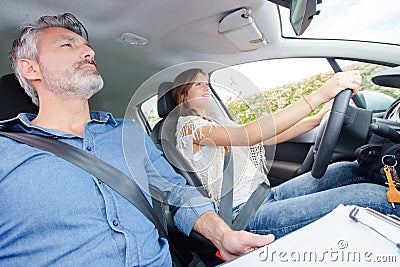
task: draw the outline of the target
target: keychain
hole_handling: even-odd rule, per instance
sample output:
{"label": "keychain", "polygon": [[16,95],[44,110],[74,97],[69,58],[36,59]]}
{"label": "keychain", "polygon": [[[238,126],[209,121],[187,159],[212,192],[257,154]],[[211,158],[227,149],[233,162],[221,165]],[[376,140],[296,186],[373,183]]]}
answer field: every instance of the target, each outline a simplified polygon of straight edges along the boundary
{"label": "keychain", "polygon": [[398,191],[399,189],[400,191],[400,179],[396,170],[395,167],[392,167],[391,170],[391,172],[393,183]]}
{"label": "keychain", "polygon": [[389,187],[386,195],[389,202],[391,202],[393,208],[395,208],[394,202],[395,203],[400,203],[400,191],[398,191],[395,185],[393,180],[394,178],[398,180],[398,175],[396,170],[395,167],[397,165],[397,161],[394,155],[386,155],[382,157],[382,162],[384,166],[383,170],[387,179]]}

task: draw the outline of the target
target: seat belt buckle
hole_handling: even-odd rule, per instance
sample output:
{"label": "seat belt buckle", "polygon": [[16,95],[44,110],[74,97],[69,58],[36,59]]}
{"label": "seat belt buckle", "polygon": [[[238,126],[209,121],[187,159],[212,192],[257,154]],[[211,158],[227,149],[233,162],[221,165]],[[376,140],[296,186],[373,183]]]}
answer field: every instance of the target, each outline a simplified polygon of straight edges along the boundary
{"label": "seat belt buckle", "polygon": [[223,261],[225,261],[222,257],[220,253],[220,251],[217,251],[215,254],[215,256],[222,260]]}

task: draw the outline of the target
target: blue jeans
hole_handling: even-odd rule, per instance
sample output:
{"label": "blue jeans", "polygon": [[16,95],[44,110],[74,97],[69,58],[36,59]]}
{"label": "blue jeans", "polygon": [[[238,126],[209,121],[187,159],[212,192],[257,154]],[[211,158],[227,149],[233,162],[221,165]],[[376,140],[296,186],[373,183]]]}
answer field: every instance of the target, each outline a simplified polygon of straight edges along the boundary
{"label": "blue jeans", "polygon": [[387,187],[370,182],[382,183],[383,179],[380,175],[371,175],[366,171],[361,169],[356,162],[340,162],[329,165],[326,174],[320,179],[313,178],[310,173],[303,174],[280,185],[273,188],[263,203],[250,222],[246,230],[254,233],[263,234],[274,234],[277,239],[308,224],[320,218],[336,208],[339,204],[350,205],[354,205],[371,208],[385,214],[394,214],[400,217],[400,204],[395,204],[395,209],[387,200],[386,195]]}

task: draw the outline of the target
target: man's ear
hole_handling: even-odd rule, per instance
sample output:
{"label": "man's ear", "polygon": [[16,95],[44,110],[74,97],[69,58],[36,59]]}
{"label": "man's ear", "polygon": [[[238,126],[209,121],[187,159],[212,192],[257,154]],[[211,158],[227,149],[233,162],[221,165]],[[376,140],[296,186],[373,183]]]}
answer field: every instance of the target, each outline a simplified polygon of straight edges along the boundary
{"label": "man's ear", "polygon": [[37,61],[26,59],[20,59],[18,62],[18,68],[21,74],[28,80],[32,81],[36,80],[41,79],[41,73],[39,67],[39,63],[38,65]]}

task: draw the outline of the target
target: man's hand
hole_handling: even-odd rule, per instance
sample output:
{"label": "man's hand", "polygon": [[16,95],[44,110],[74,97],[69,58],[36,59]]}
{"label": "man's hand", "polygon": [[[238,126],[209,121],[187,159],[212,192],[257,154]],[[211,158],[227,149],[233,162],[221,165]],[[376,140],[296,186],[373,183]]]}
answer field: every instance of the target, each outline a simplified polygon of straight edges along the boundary
{"label": "man's hand", "polygon": [[254,234],[244,231],[233,231],[215,212],[207,211],[201,216],[195,224],[193,229],[201,234],[211,241],[216,246],[224,260],[229,260],[270,243],[274,241],[274,235],[266,235],[266,236]]}
{"label": "man's hand", "polygon": [[223,234],[221,245],[219,251],[221,255],[224,260],[229,260],[266,245],[274,241],[274,235],[270,234],[268,235],[259,235],[251,233],[244,231],[230,231]]}

